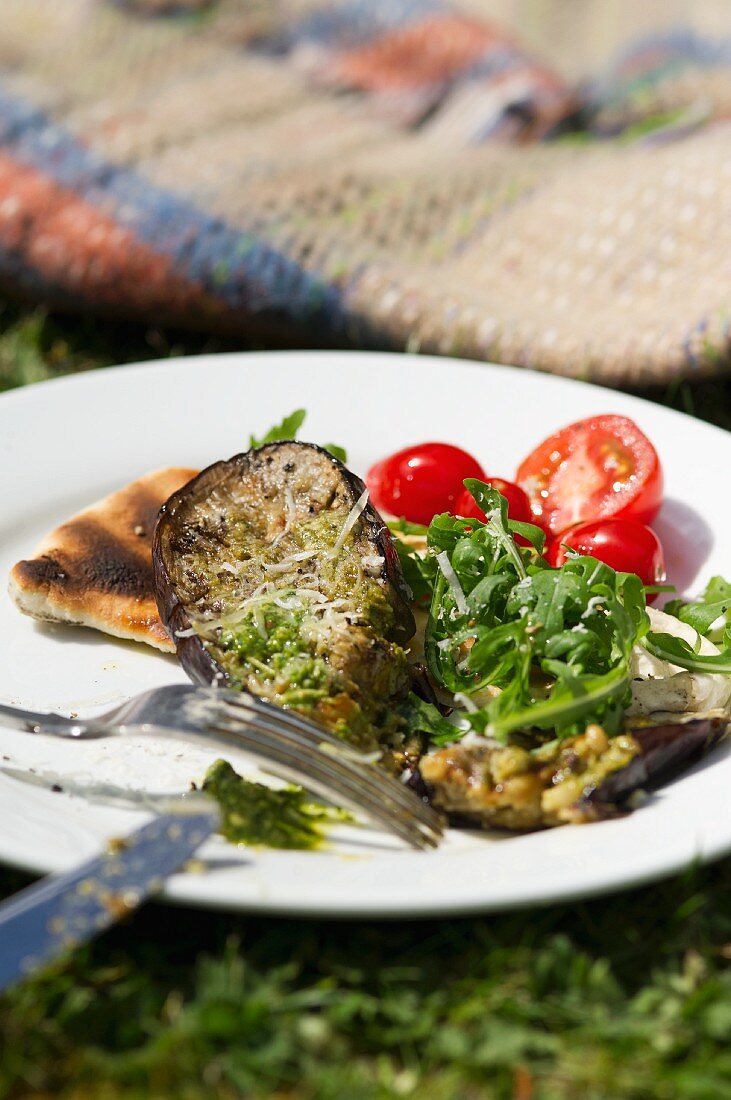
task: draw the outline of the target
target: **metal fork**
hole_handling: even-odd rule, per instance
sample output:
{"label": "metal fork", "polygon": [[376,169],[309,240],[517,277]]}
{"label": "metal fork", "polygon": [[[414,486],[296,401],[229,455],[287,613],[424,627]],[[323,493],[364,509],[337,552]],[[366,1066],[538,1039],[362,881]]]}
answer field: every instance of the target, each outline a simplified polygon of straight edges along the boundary
{"label": "metal fork", "polygon": [[145,692],[104,714],[88,719],[69,718],[53,713],[37,713],[0,704],[0,723],[28,732],[81,741],[115,735],[173,737],[205,748],[229,746],[247,754],[275,776],[296,784],[363,817],[418,849],[436,848],[442,839],[443,825],[439,815],[394,777],[370,763],[341,740],[296,713],[282,709],[247,692],[190,685],[171,685]]}

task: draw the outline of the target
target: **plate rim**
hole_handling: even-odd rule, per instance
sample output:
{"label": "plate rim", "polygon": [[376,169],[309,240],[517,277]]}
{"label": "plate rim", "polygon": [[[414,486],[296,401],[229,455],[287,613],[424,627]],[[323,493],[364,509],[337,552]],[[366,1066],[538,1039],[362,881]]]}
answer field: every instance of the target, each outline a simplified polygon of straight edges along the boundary
{"label": "plate rim", "polygon": [[595,393],[618,395],[622,401],[653,409],[663,416],[677,419],[678,423],[700,424],[706,430],[720,438],[727,438],[731,433],[727,430],[684,411],[672,408],[630,392],[587,379],[553,373],[533,368],[455,356],[359,349],[308,349],[233,351],[194,354],[136,361],[92,368],[56,377],[37,380],[0,393],[0,408],[9,401],[24,400],[27,396],[52,387],[96,385],[98,380],[134,372],[154,371],[209,362],[233,362],[239,360],[280,360],[285,363],[291,359],[335,360],[343,358],[370,359],[376,358],[390,361],[417,362],[441,366],[451,364],[477,371],[488,370],[521,377],[525,376],[572,389],[577,386]]}

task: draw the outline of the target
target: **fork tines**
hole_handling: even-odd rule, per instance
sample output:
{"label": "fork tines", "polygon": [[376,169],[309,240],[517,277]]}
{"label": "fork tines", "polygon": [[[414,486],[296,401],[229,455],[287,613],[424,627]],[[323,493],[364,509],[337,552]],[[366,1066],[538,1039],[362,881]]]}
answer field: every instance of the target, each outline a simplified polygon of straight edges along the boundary
{"label": "fork tines", "polygon": [[397,779],[366,761],[345,743],[301,716],[276,706],[248,693],[217,689],[207,695],[214,709],[213,724],[216,732],[267,763],[277,776],[302,785],[319,795],[337,803],[395,834],[412,846],[421,849],[438,847],[443,833],[443,823],[439,815]]}

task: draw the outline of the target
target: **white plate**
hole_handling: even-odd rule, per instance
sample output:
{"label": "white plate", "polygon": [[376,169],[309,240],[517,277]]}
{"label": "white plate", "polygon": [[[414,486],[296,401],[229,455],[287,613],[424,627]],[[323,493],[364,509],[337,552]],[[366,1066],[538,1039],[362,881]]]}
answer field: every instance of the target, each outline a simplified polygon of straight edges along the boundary
{"label": "white plate", "polygon": [[[427,439],[453,440],[476,454],[490,473],[511,477],[520,458],[549,433],[575,419],[598,412],[630,414],[655,442],[665,466],[667,497],[658,525],[668,553],[671,578],[682,590],[696,590],[711,574],[731,570],[731,521],[722,484],[731,463],[731,435],[672,411],[609,390],[519,370],[434,358],[349,353],[281,353],[204,357],[106,370],[26,388],[0,398],[0,573],[4,578],[14,561],[30,554],[44,533],[78,509],[148,470],[165,465],[201,466],[245,449],[250,431],[260,432],[299,405],[310,410],[303,438],[345,444],[352,469],[363,473],[370,461],[406,444]],[[331,915],[429,915],[494,909],[582,896],[649,880],[731,850],[731,752],[719,750],[628,818],[501,839],[453,830],[442,848],[433,854],[415,854],[367,830],[345,830],[334,850],[302,853],[239,850],[216,838],[202,849],[208,871],[171,877],[165,892],[169,900],[236,909]],[[0,599],[0,700],[30,707],[90,713],[141,689],[185,678],[174,660],[137,645],[115,642],[91,631],[38,625],[19,614],[4,593]],[[0,774],[0,860],[38,871],[58,871],[95,852],[105,839],[141,824],[142,813],[97,806],[67,795],[33,788]],[[168,743],[130,745],[121,740],[73,746],[0,729],[0,753],[13,763],[158,790],[183,788],[205,768],[207,758]]]}

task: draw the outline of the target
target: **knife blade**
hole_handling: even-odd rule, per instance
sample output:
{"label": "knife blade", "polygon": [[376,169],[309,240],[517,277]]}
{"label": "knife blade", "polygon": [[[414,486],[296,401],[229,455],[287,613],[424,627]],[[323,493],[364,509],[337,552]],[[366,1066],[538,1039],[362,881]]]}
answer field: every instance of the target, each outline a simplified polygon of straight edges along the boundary
{"label": "knife blade", "polygon": [[0,905],[0,991],[27,976],[58,956],[83,944],[137,908],[151,895],[160,891],[166,878],[181,866],[219,825],[220,815],[217,807],[206,795],[189,799],[128,835],[108,844],[104,852],[69,871],[48,877],[30,886]]}

